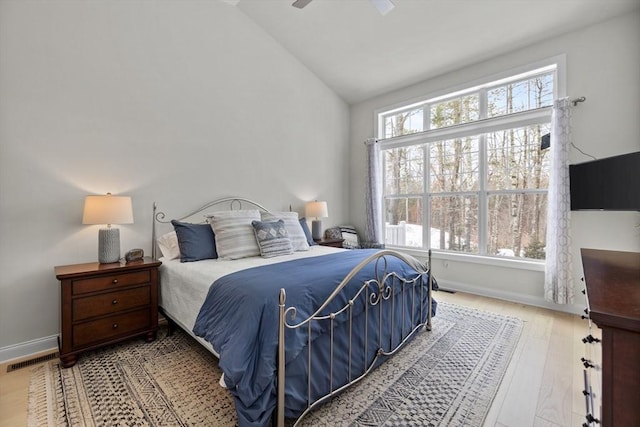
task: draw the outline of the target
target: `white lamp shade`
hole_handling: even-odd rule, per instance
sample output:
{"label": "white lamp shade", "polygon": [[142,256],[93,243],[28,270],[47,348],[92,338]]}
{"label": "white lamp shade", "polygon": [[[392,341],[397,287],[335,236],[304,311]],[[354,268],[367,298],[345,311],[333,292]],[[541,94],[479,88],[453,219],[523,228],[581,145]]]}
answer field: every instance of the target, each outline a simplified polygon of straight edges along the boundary
{"label": "white lamp shade", "polygon": [[306,203],[305,214],[308,218],[309,217],[321,218],[328,217],[328,210],[326,201],[315,201]]}
{"label": "white lamp shade", "polygon": [[133,223],[132,203],[130,197],[126,196],[113,196],[109,194],[102,196],[87,196],[85,200],[82,224],[129,224]]}

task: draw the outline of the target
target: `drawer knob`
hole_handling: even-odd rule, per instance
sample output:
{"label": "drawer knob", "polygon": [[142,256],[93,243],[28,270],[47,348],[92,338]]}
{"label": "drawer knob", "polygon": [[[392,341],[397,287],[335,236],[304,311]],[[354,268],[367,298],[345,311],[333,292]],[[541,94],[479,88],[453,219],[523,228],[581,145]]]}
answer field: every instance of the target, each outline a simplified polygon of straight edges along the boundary
{"label": "drawer knob", "polygon": [[117,301],[119,300],[115,299],[113,301],[112,299],[112,304],[115,305],[119,302]]}
{"label": "drawer knob", "polygon": [[582,361],[585,368],[593,368],[594,366],[594,364],[589,360],[582,357],[580,360]]}
{"label": "drawer knob", "polygon": [[118,279],[113,279],[112,283],[114,284],[118,284]]}
{"label": "drawer knob", "polygon": [[582,339],[583,343],[596,343],[600,342],[600,339],[593,337],[590,333],[589,335]]}
{"label": "drawer knob", "polygon": [[594,415],[590,414],[587,414],[586,417],[587,421],[591,424],[592,423],[600,424],[600,420],[592,416]]}
{"label": "drawer knob", "polygon": [[112,329],[116,329],[118,328],[118,324],[116,323],[115,322],[112,326]]}

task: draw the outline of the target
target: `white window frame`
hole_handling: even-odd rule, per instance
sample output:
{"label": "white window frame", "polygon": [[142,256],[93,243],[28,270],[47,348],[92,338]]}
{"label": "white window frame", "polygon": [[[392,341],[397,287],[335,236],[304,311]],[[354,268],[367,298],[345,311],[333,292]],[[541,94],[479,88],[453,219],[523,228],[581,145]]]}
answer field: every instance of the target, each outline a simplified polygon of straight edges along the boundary
{"label": "white window frame", "polygon": [[[458,137],[478,135],[484,139],[486,133],[506,128],[515,128],[550,122],[552,110],[550,106],[487,119],[486,100],[488,91],[495,87],[528,79],[537,74],[554,71],[554,80],[553,99],[566,97],[566,55],[559,55],[500,73],[427,96],[422,96],[382,108],[374,111],[375,134],[381,145],[381,150],[424,144],[424,158],[428,163],[428,151],[426,147],[428,143]],[[427,104],[434,104],[472,93],[479,93],[480,101],[479,120],[472,122],[397,137],[385,138],[385,122],[384,117]],[[475,254],[453,251],[434,249],[437,257],[442,259],[513,267],[540,271],[544,271],[544,260],[499,257],[485,254],[488,224],[484,221],[479,221],[478,228],[480,253]],[[502,193],[513,193],[513,190],[486,190],[486,144],[481,142],[479,155],[480,161],[479,171],[480,191],[470,193],[479,196],[480,218],[487,218],[487,200],[490,195]],[[429,183],[429,171],[424,169],[424,190],[422,194],[392,195],[400,198],[404,196],[422,198],[423,242],[430,242],[430,229],[429,208],[430,204]],[[423,244],[423,248],[409,247],[397,247],[405,251],[421,253],[427,249]],[[528,189],[517,191],[523,193],[547,193],[546,189]],[[429,123],[430,108],[424,108],[424,125]],[[385,218],[385,202],[387,195],[383,194],[381,218]],[[386,169],[382,167],[383,189]],[[438,197],[446,194],[438,192]],[[463,195],[461,191],[455,195]]]}

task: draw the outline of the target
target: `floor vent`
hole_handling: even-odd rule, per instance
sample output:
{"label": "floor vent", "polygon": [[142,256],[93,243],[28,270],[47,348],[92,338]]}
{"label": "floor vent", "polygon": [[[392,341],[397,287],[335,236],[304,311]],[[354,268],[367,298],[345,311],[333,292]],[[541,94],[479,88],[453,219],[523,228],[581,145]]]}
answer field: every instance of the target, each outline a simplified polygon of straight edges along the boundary
{"label": "floor vent", "polygon": [[30,366],[50,360],[60,357],[58,352],[54,352],[49,354],[20,362],[8,365],[7,369],[7,373],[26,367]]}

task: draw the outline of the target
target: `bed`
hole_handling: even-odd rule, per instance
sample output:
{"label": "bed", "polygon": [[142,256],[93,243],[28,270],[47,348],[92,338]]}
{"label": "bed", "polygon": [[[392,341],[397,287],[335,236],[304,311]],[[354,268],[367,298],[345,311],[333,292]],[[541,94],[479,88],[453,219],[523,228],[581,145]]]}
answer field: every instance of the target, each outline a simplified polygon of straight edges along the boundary
{"label": "bed", "polygon": [[[407,343],[418,331],[431,329],[431,317],[435,314],[436,304],[432,297],[433,279],[427,265],[409,256],[390,250],[347,250],[310,244],[302,222],[291,212],[271,212],[258,203],[242,198],[235,197],[215,200],[176,220],[167,220],[154,204],[152,257],[157,258],[156,242],[162,251],[160,274],[160,309],[172,324],[177,324],[218,357],[223,375],[219,383],[233,393],[240,426],[284,425],[285,418],[299,421],[315,407],[358,381]],[[217,254],[201,259],[183,259],[183,255],[189,255],[183,228],[206,231],[208,226],[213,232]],[[175,233],[183,239],[177,245],[185,251],[175,258],[175,239],[170,240],[171,230],[158,237],[157,229],[170,223],[174,224]],[[245,240],[237,236],[230,238],[225,227],[230,220],[244,234]],[[273,239],[266,243],[260,238],[264,234],[277,235],[281,232],[287,245]],[[258,255],[246,255],[252,253],[249,230],[258,242]],[[264,246],[278,253],[275,257],[261,251]],[[257,216],[260,220],[252,220],[253,229],[247,224],[248,218]]]}

